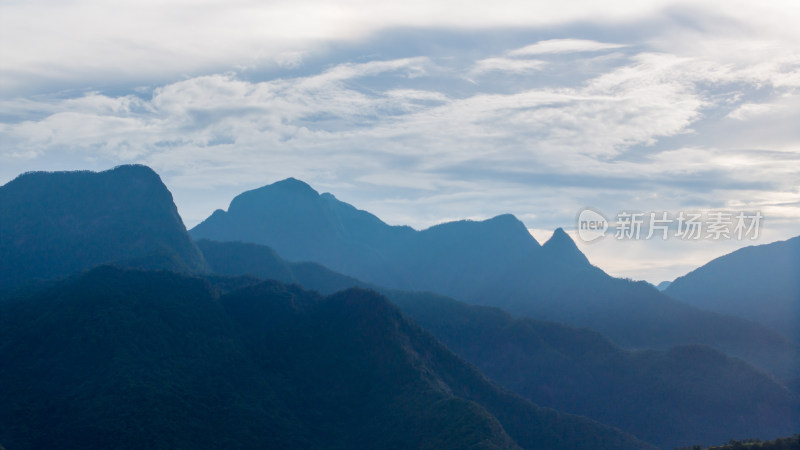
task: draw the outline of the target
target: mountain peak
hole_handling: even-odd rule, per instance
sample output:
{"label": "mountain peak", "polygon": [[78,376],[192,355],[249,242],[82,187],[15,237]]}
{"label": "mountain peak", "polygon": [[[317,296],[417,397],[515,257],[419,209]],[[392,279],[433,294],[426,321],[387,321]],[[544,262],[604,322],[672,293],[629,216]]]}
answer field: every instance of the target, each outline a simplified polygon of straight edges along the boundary
{"label": "mountain peak", "polygon": [[517,225],[523,223],[512,214],[507,213],[503,214],[490,218],[485,222],[502,224],[506,225],[510,224]]}
{"label": "mountain peak", "polygon": [[499,215],[485,221],[485,223],[494,225],[499,231],[503,231],[520,236],[527,240],[534,242],[536,247],[541,246],[535,238],[528,230],[524,223],[512,214],[508,214]]}
{"label": "mountain peak", "polygon": [[233,199],[228,209],[229,213],[237,210],[250,211],[255,211],[260,210],[274,202],[283,202],[290,197],[295,201],[298,199],[303,199],[309,201],[314,201],[319,197],[319,193],[306,183],[295,178],[290,177],[283,180],[248,191],[244,192]]}
{"label": "mountain peak", "polygon": [[280,196],[289,195],[301,196],[316,199],[320,194],[308,184],[296,178],[290,177],[280,181],[243,193],[238,197],[247,196],[253,196],[257,197],[272,196],[276,195]]}
{"label": "mountain peak", "polygon": [[312,192],[317,193],[310,185],[300,180],[293,177],[290,177],[283,180],[276,182],[266,187],[279,188],[288,190],[292,190],[300,192]]}
{"label": "mountain peak", "polygon": [[552,235],[544,245],[557,245],[568,244],[575,245],[574,242],[562,227],[558,227],[553,233]]}
{"label": "mountain peak", "polygon": [[555,230],[553,234],[543,246],[549,257],[555,259],[567,262],[573,262],[588,263],[588,260],[585,256],[579,249],[572,238],[567,234],[563,228],[560,227]]}

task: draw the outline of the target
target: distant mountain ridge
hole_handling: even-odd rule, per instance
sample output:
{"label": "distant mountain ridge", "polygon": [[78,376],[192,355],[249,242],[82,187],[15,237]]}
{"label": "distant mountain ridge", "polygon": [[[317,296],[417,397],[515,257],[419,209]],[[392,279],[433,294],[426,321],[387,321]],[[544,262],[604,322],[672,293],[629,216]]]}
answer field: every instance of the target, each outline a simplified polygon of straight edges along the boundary
{"label": "distant mountain ridge", "polygon": [[[290,178],[270,185],[243,193],[234,198],[227,212],[219,210],[189,232],[196,239],[249,242],[268,245],[290,261],[313,261],[356,278],[393,288],[431,289],[440,284],[455,285],[460,274],[448,270],[457,263],[475,262],[475,268],[490,271],[493,263],[516,252],[521,256],[525,250],[539,250],[539,245],[530,235],[524,225],[511,215],[503,215],[484,222],[462,221],[439,225],[420,232],[406,226],[390,226],[371,214],[339,201],[331,194],[319,194],[304,182]],[[470,240],[477,248],[464,254],[454,254],[465,240]],[[499,236],[504,238],[486,242],[485,237]],[[473,255],[479,253],[486,258],[476,261]],[[412,264],[419,265],[414,271],[407,268]]]}
{"label": "distant mountain ridge", "polygon": [[408,227],[390,226],[371,214],[339,201],[331,194],[319,194],[306,184],[293,178],[240,194],[233,199],[227,212],[219,210],[189,232],[196,239],[249,242],[269,246],[290,261],[314,261],[345,275],[388,288],[435,292],[472,303],[499,307],[514,314],[593,328],[623,346],[637,348],[665,348],[676,345],[701,343],[745,359],[783,378],[800,375],[799,349],[777,333],[749,321],[702,311],[666,296],[647,283],[616,279],[591,264],[561,228],[542,246],[530,234],[523,223],[511,215],[503,215],[484,221],[460,221],[441,224],[418,232]]}
{"label": "distant mountain ridge", "polygon": [[788,240],[743,248],[715,259],[677,279],[663,291],[668,295],[703,309],[749,318],[762,323],[778,331],[795,342],[800,344],[800,236]]}
{"label": "distant mountain ridge", "polygon": [[196,273],[206,269],[202,256],[187,233],[170,193],[157,174],[146,166],[129,165],[102,172],[34,172],[23,174],[0,188],[0,287],[15,285],[36,279],[46,279],[67,275],[102,264],[113,263],[134,267],[168,269]]}

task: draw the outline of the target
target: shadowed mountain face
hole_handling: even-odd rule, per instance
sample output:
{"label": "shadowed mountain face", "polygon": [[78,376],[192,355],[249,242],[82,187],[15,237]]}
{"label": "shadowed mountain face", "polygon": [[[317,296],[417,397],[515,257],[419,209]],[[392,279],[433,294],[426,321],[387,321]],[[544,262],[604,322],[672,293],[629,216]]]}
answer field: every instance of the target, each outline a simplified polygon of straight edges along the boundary
{"label": "shadowed mountain face", "polygon": [[[327,297],[275,282],[253,284],[251,279],[221,297],[208,281],[165,272],[144,272],[102,267],[76,278],[50,285],[39,292],[0,303],[0,441],[11,448],[520,448],[642,448],[646,445],[631,436],[588,419],[544,409],[496,387],[404,316],[388,301],[372,291],[351,290]],[[237,284],[237,280],[212,279],[213,286]]]}
{"label": "shadowed mountain face", "polygon": [[155,172],[145,166],[121,166],[105,172],[77,172],[29,173],[20,176],[0,188],[0,287],[16,285],[35,279],[45,279],[67,275],[105,263],[112,263],[145,268],[160,268],[192,272],[206,269],[202,256],[187,233],[169,192]]}
{"label": "shadowed mountain face", "polygon": [[795,342],[800,343],[800,236],[784,241],[744,248],[716,259],[676,280],[665,290],[666,294],[682,301],[705,309],[748,318],[769,326]]}
{"label": "shadowed mountain face", "polygon": [[[548,322],[514,318],[497,308],[470,305],[433,294],[383,290],[388,298],[461,357],[474,364],[489,377],[538,404],[586,416],[618,427],[665,448],[704,443],[711,444],[737,438],[759,437],[765,439],[792,433],[800,424],[800,399],[773,379],[742,361],[729,358],[707,347],[685,346],[663,351],[624,351],[598,333]],[[350,286],[363,286],[367,284],[314,264],[286,262],[268,247],[251,244],[198,241],[212,269],[228,275],[252,275],[298,283],[324,293]]]}
{"label": "shadowed mountain face", "polygon": [[219,210],[189,232],[195,237],[223,241],[239,241],[268,245],[289,260],[317,262],[346,275],[389,288],[435,292],[473,303],[500,307],[514,314],[593,328],[608,336],[621,346],[657,348],[686,344],[705,344],[743,358],[783,378],[795,377],[799,372],[797,348],[780,335],[762,326],[745,320],[702,311],[666,296],[647,283],[612,278],[590,264],[563,230],[557,230],[548,242],[541,247],[519,220],[507,214],[483,222],[463,221],[443,224],[422,231],[387,225],[372,215],[337,200],[330,194],[319,195],[305,183],[290,179],[241,194],[233,200],[227,212]]}

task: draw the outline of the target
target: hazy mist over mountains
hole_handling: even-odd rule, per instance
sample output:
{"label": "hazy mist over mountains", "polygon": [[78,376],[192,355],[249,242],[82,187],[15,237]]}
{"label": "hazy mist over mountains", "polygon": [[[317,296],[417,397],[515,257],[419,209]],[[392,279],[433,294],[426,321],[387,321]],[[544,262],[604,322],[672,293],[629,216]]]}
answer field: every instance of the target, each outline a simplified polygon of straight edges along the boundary
{"label": "hazy mist over mountains", "polygon": [[[218,211],[188,232],[168,191],[155,171],[143,166],[121,166],[105,172],[26,173],[0,188],[0,431],[0,443],[8,448],[194,447],[283,448],[669,448],[747,438],[774,439],[800,430],[800,350],[776,323],[740,310],[763,283],[772,283],[776,307],[797,305],[794,240],[748,249],[764,268],[744,275],[734,270],[739,251],[679,279],[662,293],[647,283],[613,278],[591,264],[561,228],[541,246],[514,215],[502,215],[486,221],[454,221],[423,230],[387,225],[375,216],[315,190],[301,180],[289,179],[236,196],[227,211]],[[727,275],[741,297],[701,304]],[[684,285],[688,302],[668,294]]]}

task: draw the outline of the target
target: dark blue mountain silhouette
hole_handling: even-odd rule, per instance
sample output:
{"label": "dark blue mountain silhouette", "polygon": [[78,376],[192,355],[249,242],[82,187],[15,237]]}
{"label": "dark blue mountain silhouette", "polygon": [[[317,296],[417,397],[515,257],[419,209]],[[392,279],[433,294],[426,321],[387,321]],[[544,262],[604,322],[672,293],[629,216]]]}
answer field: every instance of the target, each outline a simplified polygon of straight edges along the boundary
{"label": "dark blue mountain silhouette", "polygon": [[675,345],[704,344],[745,359],[781,377],[794,377],[800,370],[797,360],[798,349],[777,333],[752,322],[703,311],[664,295],[647,283],[613,278],[590,264],[563,230],[558,230],[545,246],[540,246],[521,222],[509,214],[481,222],[461,221],[442,224],[418,232],[408,227],[389,226],[371,214],[339,201],[329,194],[319,195],[305,183],[290,179],[241,194],[233,200],[227,212],[220,210],[190,231],[193,237],[224,241],[239,241],[268,245],[290,261],[314,261],[341,273],[367,282],[394,289],[432,291],[472,303],[500,307],[514,314],[593,328],[610,337],[619,345],[637,348],[664,348]]}
{"label": "dark blue mountain silhouette", "polygon": [[791,239],[763,245],[746,247],[716,259],[675,280],[664,292],[672,297],[701,308],[748,318],[764,324],[778,331],[795,342],[800,343],[800,236]]}
{"label": "dark blue mountain silhouette", "polygon": [[21,175],[0,188],[0,287],[15,285],[34,279],[45,279],[67,275],[105,263],[116,263],[133,267],[160,268],[192,272],[206,270],[202,256],[188,235],[170,193],[155,172],[144,166],[121,166],[105,172],[37,172]]}

